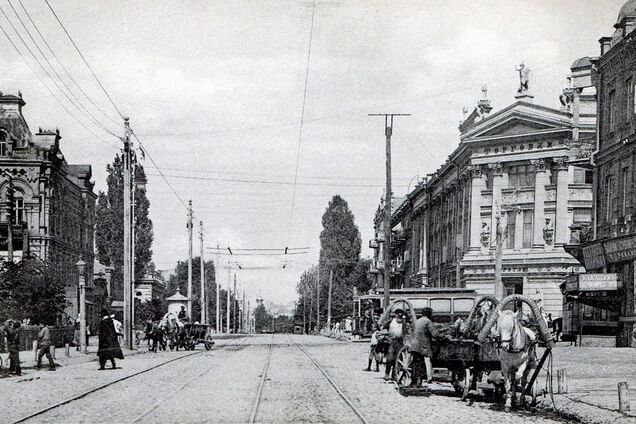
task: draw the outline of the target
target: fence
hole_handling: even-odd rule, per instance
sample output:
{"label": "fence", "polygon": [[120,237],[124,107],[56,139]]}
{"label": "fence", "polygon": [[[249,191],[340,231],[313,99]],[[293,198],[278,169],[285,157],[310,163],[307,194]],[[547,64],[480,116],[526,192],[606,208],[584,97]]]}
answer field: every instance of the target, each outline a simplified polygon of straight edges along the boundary
{"label": "fence", "polygon": [[[50,326],[51,344],[56,347],[63,347],[67,343],[72,343],[74,332],[74,327],[56,327]],[[37,340],[37,336],[39,331],[39,326],[22,326],[19,331],[20,337],[20,351],[33,349],[33,341]],[[5,343],[5,335],[3,329],[0,333],[0,352],[7,352],[7,347]]]}

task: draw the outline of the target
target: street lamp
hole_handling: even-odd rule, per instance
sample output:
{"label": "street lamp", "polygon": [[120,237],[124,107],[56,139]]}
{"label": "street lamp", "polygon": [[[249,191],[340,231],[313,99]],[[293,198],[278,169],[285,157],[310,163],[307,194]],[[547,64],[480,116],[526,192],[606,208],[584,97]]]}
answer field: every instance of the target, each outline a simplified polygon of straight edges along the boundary
{"label": "street lamp", "polygon": [[81,258],[76,264],[79,276],[80,306],[79,310],[80,320],[80,349],[81,353],[87,353],[86,344],[86,320],[85,297],[85,270],[86,264]]}

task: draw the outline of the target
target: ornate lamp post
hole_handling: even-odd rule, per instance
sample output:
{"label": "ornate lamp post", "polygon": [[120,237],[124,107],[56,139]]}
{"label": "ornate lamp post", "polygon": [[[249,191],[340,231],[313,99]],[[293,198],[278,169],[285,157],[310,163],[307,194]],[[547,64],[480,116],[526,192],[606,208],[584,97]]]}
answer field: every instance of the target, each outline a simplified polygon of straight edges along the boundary
{"label": "ornate lamp post", "polygon": [[86,344],[86,317],[85,294],[85,269],[86,263],[81,259],[75,264],[78,270],[79,278],[80,304],[79,306],[80,324],[80,349],[81,353],[87,353]]}

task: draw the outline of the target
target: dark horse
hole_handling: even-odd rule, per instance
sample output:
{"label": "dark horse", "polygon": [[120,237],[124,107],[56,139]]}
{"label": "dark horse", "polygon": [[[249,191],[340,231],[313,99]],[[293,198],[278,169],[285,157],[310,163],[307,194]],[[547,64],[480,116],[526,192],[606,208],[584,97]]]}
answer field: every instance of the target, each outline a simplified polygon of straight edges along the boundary
{"label": "dark horse", "polygon": [[166,344],[163,330],[155,323],[148,321],[144,330],[145,334],[144,340],[148,340],[148,346],[150,351],[157,352],[158,345],[161,350],[166,350]]}

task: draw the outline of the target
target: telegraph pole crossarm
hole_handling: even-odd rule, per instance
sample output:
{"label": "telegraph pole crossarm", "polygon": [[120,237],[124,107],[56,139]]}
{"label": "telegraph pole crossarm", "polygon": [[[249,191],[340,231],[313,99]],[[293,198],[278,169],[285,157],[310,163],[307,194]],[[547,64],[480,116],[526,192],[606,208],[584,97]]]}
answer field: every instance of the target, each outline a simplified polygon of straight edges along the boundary
{"label": "telegraph pole crossarm", "polygon": [[384,239],[383,259],[384,273],[384,297],[383,295],[384,308],[388,308],[390,299],[391,261],[391,205],[392,194],[391,183],[391,141],[394,117],[399,116],[404,117],[411,116],[410,114],[398,113],[388,114],[382,113],[367,114],[372,117],[381,116],[385,118],[386,155],[386,183],[385,194]]}

